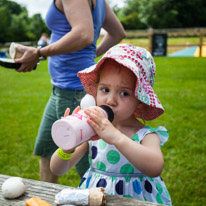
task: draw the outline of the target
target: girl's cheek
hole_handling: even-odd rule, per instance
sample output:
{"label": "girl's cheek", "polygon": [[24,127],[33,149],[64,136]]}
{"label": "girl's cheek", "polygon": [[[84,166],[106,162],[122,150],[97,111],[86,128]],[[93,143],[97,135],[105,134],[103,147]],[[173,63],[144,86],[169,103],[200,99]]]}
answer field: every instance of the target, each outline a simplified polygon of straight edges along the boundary
{"label": "girl's cheek", "polygon": [[101,105],[104,101],[104,99],[101,95],[97,95],[96,102],[98,106]]}

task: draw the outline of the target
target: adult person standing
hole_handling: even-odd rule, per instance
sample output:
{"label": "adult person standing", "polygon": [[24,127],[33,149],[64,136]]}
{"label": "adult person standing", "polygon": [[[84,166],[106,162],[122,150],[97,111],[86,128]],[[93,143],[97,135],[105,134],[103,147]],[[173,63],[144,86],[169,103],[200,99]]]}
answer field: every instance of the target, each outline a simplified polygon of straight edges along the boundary
{"label": "adult person standing", "polygon": [[[49,36],[45,33],[42,33],[42,34],[38,42],[37,43],[38,48],[44,47],[48,45],[50,40]],[[48,58],[46,57],[42,58],[42,59],[46,60]]]}
{"label": "adult person standing", "polygon": [[42,34],[38,42],[37,43],[38,47],[43,47],[49,44],[50,39],[46,33],[42,33]]}
{"label": "adult person standing", "polygon": [[[121,24],[105,0],[53,0],[46,17],[46,23],[51,32],[50,45],[40,48],[22,46],[25,52],[22,58],[14,60],[19,63],[22,63],[21,67],[16,71],[21,72],[27,72],[32,70],[39,60],[40,57],[49,57],[49,61],[48,65],[51,78],[51,82],[53,86],[53,90],[50,98],[44,111],[35,145],[34,154],[40,156],[40,180],[57,183],[59,178],[50,171],[50,159],[57,147],[53,141],[51,135],[51,127],[54,122],[63,116],[66,109],[68,107],[72,110],[78,105],[85,93],[82,85],[77,75],[78,71],[82,70],[94,64],[95,64],[94,58],[101,55],[114,45],[121,41],[125,36],[125,32]],[[81,177],[89,166],[87,156],[86,154],[76,167],[77,171]],[[100,33],[101,28],[105,29],[106,33],[100,44],[96,48],[96,43]]]}

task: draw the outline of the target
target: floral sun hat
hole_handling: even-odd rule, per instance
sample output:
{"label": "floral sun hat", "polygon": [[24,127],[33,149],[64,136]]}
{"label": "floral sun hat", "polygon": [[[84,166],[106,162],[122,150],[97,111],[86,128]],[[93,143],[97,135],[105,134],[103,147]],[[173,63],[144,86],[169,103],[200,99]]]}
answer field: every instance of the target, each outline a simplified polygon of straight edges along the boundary
{"label": "floral sun hat", "polygon": [[154,92],[153,88],[156,68],[153,58],[147,50],[143,48],[134,46],[130,44],[119,44],[114,46],[108,50],[98,62],[90,67],[79,72],[78,71],[78,75],[86,92],[96,98],[97,89],[98,81],[98,75],[100,71],[102,65],[106,59],[112,59],[118,63],[128,68],[134,73],[137,78],[136,86],[135,91],[135,95],[138,100],[145,104],[145,108],[142,115],[141,113],[141,109],[139,109],[138,104],[134,114],[136,118],[141,118],[145,120],[153,120],[165,112],[157,96]]}

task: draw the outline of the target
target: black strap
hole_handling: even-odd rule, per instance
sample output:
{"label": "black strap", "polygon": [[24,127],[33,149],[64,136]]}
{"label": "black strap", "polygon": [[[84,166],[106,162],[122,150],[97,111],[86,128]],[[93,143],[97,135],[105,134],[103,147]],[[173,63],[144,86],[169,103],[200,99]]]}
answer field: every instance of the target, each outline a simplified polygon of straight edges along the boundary
{"label": "black strap", "polygon": [[94,9],[94,4],[93,0],[91,0],[91,2],[92,12]]}

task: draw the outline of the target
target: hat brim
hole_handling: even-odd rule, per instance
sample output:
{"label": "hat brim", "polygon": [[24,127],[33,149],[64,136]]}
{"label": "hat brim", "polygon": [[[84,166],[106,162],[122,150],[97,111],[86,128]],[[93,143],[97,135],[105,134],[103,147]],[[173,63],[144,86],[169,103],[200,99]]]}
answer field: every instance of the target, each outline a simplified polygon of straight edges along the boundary
{"label": "hat brim", "polygon": [[96,99],[97,92],[98,80],[98,76],[100,71],[99,69],[106,59],[109,59],[106,57],[104,58],[102,58],[97,64],[93,65],[90,67],[86,69],[79,72],[78,73],[78,77],[79,77],[82,84],[86,92],[87,93],[91,95]]}

